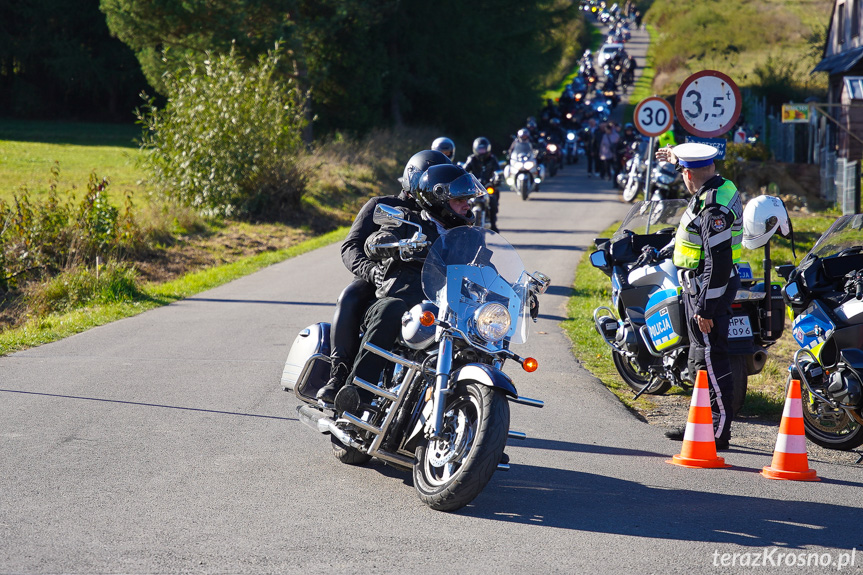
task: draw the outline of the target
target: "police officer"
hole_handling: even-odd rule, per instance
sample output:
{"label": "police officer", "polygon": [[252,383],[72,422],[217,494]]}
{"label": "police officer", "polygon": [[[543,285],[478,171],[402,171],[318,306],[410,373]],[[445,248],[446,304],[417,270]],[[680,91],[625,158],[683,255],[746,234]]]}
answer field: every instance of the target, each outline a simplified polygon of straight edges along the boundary
{"label": "police officer", "polygon": [[432,165],[450,164],[449,159],[441,153],[433,150],[425,150],[413,155],[407,163],[401,179],[402,190],[399,195],[372,198],[360,210],[341,248],[341,255],[344,264],[356,277],[340,294],[331,326],[331,363],[330,378],[325,386],[319,390],[316,399],[323,404],[332,404],[337,392],[345,383],[359,347],[359,336],[361,320],[368,307],[375,299],[375,290],[382,281],[383,270],[379,263],[370,259],[364,251],[365,240],[379,228],[373,221],[374,208],[380,203],[390,206],[418,210],[414,195],[422,175]]}
{"label": "police officer", "polygon": [[[716,449],[728,449],[733,416],[734,388],[727,344],[731,305],[741,284],[734,264],[740,259],[743,228],[741,199],[734,184],[716,173],[713,158],[719,153],[714,147],[698,143],[687,143],[673,147],[660,148],[656,153],[656,159],[676,163],[692,197],[679,225],[673,245],[673,261],[678,268],[682,268],[684,299],[690,343],[688,370],[693,379],[700,369],[707,372],[709,383]],[[683,439],[679,431],[666,433],[670,439]]]}
{"label": "police officer", "polygon": [[[473,154],[468,157],[464,165],[464,169],[475,176],[484,186],[488,186],[494,179],[496,171],[500,169],[499,162],[497,158],[492,152],[490,141],[484,137],[479,137],[474,140],[472,147]],[[495,189],[495,193],[489,194],[489,213],[491,228],[495,233],[499,231],[496,225],[499,202],[499,195]]]}

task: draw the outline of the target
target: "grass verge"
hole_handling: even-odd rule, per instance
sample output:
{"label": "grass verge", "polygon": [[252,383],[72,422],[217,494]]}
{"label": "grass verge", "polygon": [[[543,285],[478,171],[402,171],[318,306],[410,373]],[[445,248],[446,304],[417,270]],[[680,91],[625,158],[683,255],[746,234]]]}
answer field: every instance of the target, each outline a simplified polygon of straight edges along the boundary
{"label": "grass verge", "polygon": [[241,259],[231,263],[188,274],[176,280],[160,284],[146,284],[130,298],[122,301],[94,305],[64,313],[51,314],[29,320],[19,327],[0,332],[0,355],[48,343],[120,319],[136,315],[144,311],[174,302],[250,274],[271,265],[344,239],[348,230],[346,226],[279,251],[266,252]]}

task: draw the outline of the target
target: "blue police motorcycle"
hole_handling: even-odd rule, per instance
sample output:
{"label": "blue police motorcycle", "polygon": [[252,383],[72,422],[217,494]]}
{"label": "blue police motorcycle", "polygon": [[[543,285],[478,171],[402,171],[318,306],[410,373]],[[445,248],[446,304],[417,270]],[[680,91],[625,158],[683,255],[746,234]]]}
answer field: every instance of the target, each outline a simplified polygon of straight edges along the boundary
{"label": "blue police motorcycle", "polygon": [[863,214],[843,216],[834,222],[797,266],[778,266],[777,271],[788,281],[782,290],[783,298],[793,313],[792,336],[800,348],[795,353],[788,380],[800,380],[805,433],[810,440],[823,447],[836,450],[850,450],[863,444],[863,304]]}

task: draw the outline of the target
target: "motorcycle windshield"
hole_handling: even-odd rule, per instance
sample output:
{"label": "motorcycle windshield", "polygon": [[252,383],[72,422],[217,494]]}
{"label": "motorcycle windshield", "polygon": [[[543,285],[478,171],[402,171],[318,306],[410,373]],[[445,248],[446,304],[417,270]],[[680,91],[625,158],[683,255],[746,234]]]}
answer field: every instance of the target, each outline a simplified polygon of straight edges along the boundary
{"label": "motorcycle windshield", "polygon": [[532,145],[527,142],[519,142],[514,145],[511,156],[521,158],[529,157],[532,155],[533,151]]}
{"label": "motorcycle windshield", "polygon": [[645,235],[656,232],[664,228],[677,227],[688,205],[688,201],[681,199],[667,200],[641,201],[634,203],[632,207],[613,237],[614,240],[624,235],[624,229],[639,235]]}
{"label": "motorcycle windshield", "polygon": [[[491,302],[500,303],[506,307],[511,319],[511,325],[503,340],[521,344],[527,339],[528,297],[529,277],[517,252],[502,236],[483,228],[463,226],[448,231],[433,244],[425,261],[422,272],[422,287],[427,298],[438,305],[441,315],[465,334],[478,336],[473,321],[474,312],[483,304]],[[502,341],[491,347],[501,347]]]}
{"label": "motorcycle windshield", "polygon": [[822,258],[837,254],[849,248],[858,248],[857,252],[863,251],[863,214],[841,216],[830,227],[819,239],[804,259],[815,257]]}

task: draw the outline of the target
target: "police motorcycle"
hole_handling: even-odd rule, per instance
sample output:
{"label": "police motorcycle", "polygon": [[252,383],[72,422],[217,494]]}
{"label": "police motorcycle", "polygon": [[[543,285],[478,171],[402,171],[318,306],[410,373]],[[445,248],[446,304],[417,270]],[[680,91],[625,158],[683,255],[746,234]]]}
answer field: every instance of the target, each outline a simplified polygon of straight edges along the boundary
{"label": "police motorcycle", "polygon": [[566,139],[563,148],[564,157],[567,164],[577,164],[581,156],[585,154],[583,144],[579,138],[579,132],[571,129],[566,131]]}
{"label": "police motorcycle", "polygon": [[[672,261],[669,247],[688,202],[679,200],[637,201],[611,239],[597,238],[594,242],[599,249],[590,255],[591,264],[610,277],[612,285],[612,305],[595,308],[593,315],[595,329],[612,350],[612,360],[620,376],[637,393],[661,394],[676,386],[693,386],[695,374],[689,374],[687,365],[689,342],[682,296],[681,275]],[[760,373],[767,360],[767,348],[781,336],[783,323],[766,325],[767,318],[782,314],[782,299],[777,287],[767,301],[763,283],[753,279],[750,265],[740,262],[737,266],[742,286],[734,300],[728,336],[729,352],[735,387],[735,413],[742,407],[748,384],[748,376]]]}
{"label": "police motorcycle", "polygon": [[[542,401],[521,396],[502,367],[509,359],[531,373],[539,367],[535,359],[518,356],[509,346],[527,341],[531,299],[546,291],[551,279],[538,272],[528,274],[514,248],[499,234],[472,225],[454,228],[430,246],[422,271],[422,287],[427,299],[404,314],[400,336],[392,352],[367,343],[365,348],[391,362],[376,382],[367,382],[355,377],[353,383],[374,397],[355,414],[319,405],[314,396],[328,379],[328,323],[318,323],[300,332],[288,355],[283,382],[304,404],[297,408],[301,422],[330,437],[335,458],[346,464],[361,465],[375,457],[402,470],[412,471],[414,486],[421,500],[435,510],[454,511],[470,503],[483,489],[497,469],[508,470],[508,464],[500,463],[508,437],[524,439],[524,433],[510,430],[510,403],[542,407]],[[403,259],[429,246],[420,230],[411,237],[383,247],[398,248]],[[376,222],[420,227],[405,220],[398,209],[378,204],[374,216]]]}
{"label": "police motorcycle", "polygon": [[531,143],[518,141],[511,151],[508,164],[504,167],[504,178],[511,190],[515,191],[522,200],[527,200],[531,192],[538,190],[540,183],[545,179],[545,166],[537,158],[537,154]]}
{"label": "police motorcycle", "polygon": [[828,449],[849,450],[863,445],[863,318],[863,214],[842,216],[834,222],[797,266],[778,266],[777,271],[787,282],[782,289],[783,298],[793,314],[792,335],[799,348],[794,355],[789,380],[800,380],[805,435],[813,442]]}

